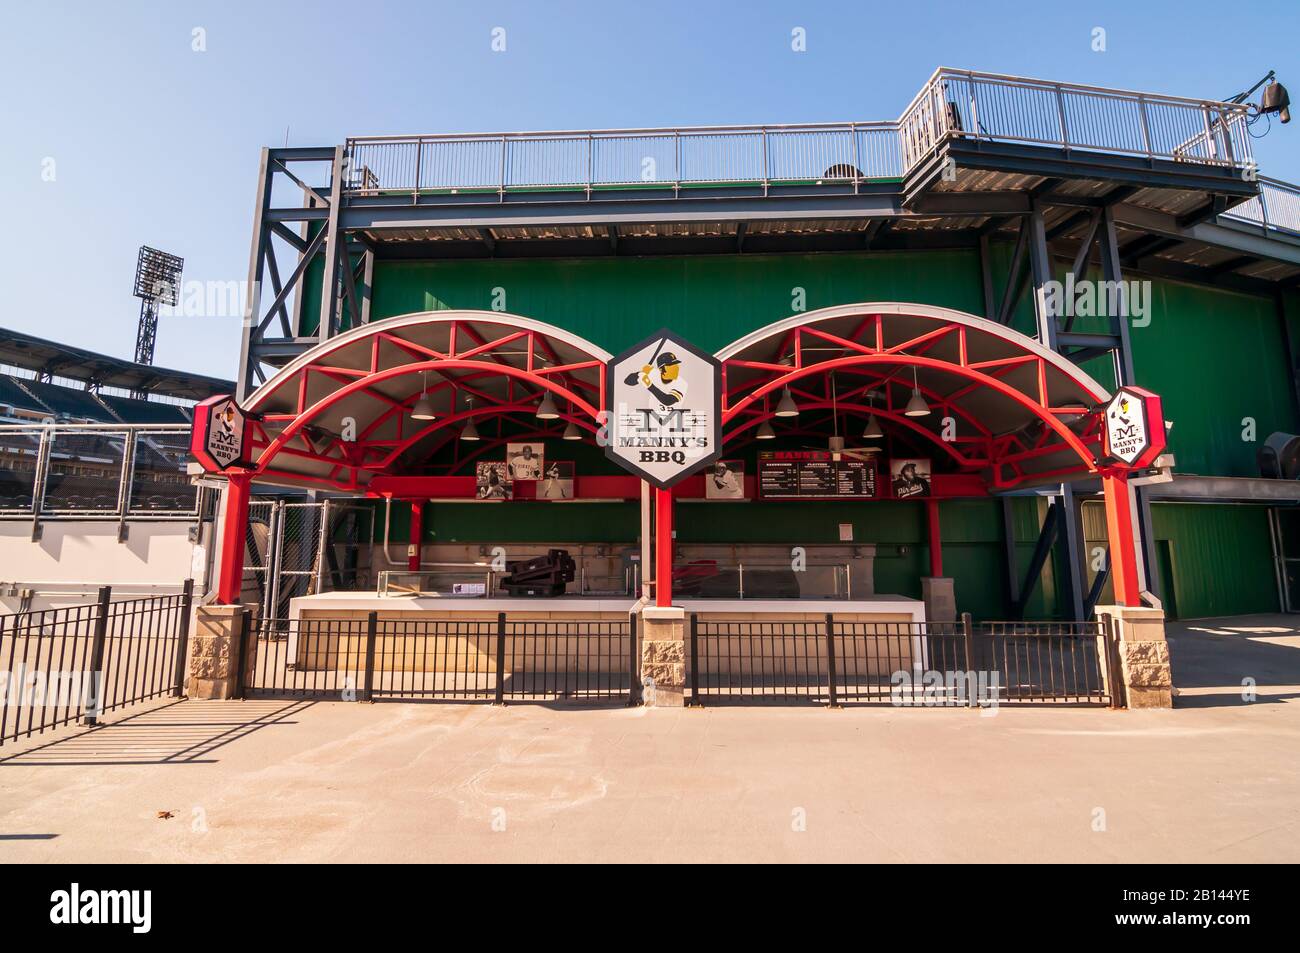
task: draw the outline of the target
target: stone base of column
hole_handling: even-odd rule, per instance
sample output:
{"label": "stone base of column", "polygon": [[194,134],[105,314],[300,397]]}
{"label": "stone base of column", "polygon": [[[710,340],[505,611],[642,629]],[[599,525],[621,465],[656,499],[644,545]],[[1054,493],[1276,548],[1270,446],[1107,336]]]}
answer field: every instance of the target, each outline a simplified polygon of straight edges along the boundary
{"label": "stone base of column", "polygon": [[1095,612],[1099,618],[1108,617],[1118,637],[1117,647],[1125,706],[1131,709],[1148,708],[1172,708],[1172,682],[1169,652],[1165,634],[1163,610],[1147,607],[1097,606]]}
{"label": "stone base of column", "polygon": [[243,635],[243,608],[239,606],[215,605],[201,607],[197,609],[189,646],[189,662],[186,692],[190,699],[232,699],[239,694],[240,683],[238,668],[240,645]]}
{"label": "stone base of column", "polygon": [[649,606],[642,609],[641,678],[643,703],[648,707],[683,707],[685,703],[686,683],[686,657],[685,610],[678,607],[659,607]]}
{"label": "stone base of column", "polygon": [[956,622],[957,616],[954,582],[953,578],[939,577],[922,577],[922,600],[925,606],[927,622]]}

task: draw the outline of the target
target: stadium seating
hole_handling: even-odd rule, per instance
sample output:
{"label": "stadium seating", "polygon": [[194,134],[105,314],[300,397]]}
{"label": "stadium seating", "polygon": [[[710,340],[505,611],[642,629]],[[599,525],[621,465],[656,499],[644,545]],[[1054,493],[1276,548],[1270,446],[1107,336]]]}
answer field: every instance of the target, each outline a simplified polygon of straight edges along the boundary
{"label": "stadium seating", "polygon": [[65,415],[72,418],[103,422],[112,422],[102,406],[87,392],[32,380],[22,382],[57,418]]}
{"label": "stadium seating", "polygon": [[186,423],[190,421],[178,405],[105,395],[102,395],[101,399],[121,418],[123,422],[145,424],[154,423],[167,424]]}
{"label": "stadium seating", "polygon": [[36,414],[61,419],[65,417],[97,423],[166,424],[187,423],[189,419],[181,408],[174,404],[107,395],[94,396],[85,391],[23,378],[21,385],[12,376],[0,374],[0,406],[7,405]]}

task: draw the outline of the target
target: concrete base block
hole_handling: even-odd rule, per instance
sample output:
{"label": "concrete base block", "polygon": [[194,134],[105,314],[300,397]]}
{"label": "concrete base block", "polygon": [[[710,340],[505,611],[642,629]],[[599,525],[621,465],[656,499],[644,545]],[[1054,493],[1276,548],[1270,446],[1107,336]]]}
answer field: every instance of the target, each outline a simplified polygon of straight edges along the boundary
{"label": "concrete base block", "polygon": [[641,677],[643,702],[648,707],[683,707],[685,703],[686,669],[685,612],[682,608],[649,606],[642,609],[641,616],[642,639],[641,644]]}
{"label": "concrete base block", "polygon": [[1109,618],[1118,638],[1117,650],[1125,704],[1129,708],[1172,708],[1172,680],[1168,644],[1165,637],[1164,615],[1162,610],[1148,607],[1096,606],[1097,616]]}
{"label": "concrete base block", "polygon": [[922,585],[922,600],[925,606],[927,622],[956,622],[957,616],[954,582],[953,578],[937,577],[923,577],[921,581]]}
{"label": "concrete base block", "polygon": [[186,685],[187,696],[194,699],[229,699],[237,696],[239,684],[238,669],[243,620],[242,606],[204,606],[197,609],[189,647],[189,664]]}

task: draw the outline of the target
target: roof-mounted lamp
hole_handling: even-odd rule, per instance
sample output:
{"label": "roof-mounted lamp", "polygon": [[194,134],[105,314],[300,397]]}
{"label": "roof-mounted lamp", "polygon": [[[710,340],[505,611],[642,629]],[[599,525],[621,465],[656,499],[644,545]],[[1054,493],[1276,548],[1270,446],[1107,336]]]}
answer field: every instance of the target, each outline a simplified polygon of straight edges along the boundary
{"label": "roof-mounted lamp", "polygon": [[427,394],[427,374],[422,371],[422,390],[419,398],[413,406],[410,415],[413,420],[430,421],[436,418],[431,402]]}
{"label": "roof-mounted lamp", "polygon": [[917,376],[917,369],[913,367],[914,388],[904,411],[905,416],[918,417],[929,415],[932,411],[920,392]]}
{"label": "roof-mounted lamp", "polygon": [[558,419],[560,415],[554,400],[549,390],[544,395],[542,400],[536,412],[536,417],[540,419],[547,420]]}
{"label": "roof-mounted lamp", "polygon": [[[471,416],[466,422],[460,433],[460,439],[467,441],[477,441],[481,439],[474,422]],[[473,407],[473,398],[471,396],[467,402],[471,411]]]}

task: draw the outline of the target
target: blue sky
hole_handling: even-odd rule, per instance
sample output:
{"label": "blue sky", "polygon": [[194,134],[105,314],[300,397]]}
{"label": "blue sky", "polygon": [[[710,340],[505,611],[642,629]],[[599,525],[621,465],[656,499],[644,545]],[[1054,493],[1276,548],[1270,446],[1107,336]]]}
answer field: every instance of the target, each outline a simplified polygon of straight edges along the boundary
{"label": "blue sky", "polygon": [[[896,118],[935,67],[942,65],[1198,97],[1227,97],[1273,69],[1300,94],[1300,4],[1289,2],[1076,3],[686,2],[542,2],[221,2],[124,2],[9,3],[0,44],[0,193],[9,222],[0,234],[0,271],[6,291],[0,325],[123,356],[132,352],[138,303],[130,294],[137,247],[148,243],[185,257],[187,279],[225,281],[245,279],[259,147],[334,144],[349,135]],[[165,317],[159,332],[157,363],[229,377],[236,371],[239,319]],[[1300,182],[1300,119],[1254,144],[1264,174]],[[793,53],[789,37],[796,26],[807,31],[807,52]],[[505,27],[507,51],[491,51],[491,30]],[[1106,30],[1106,52],[1092,51],[1093,28]],[[191,49],[194,28],[205,31],[206,52]]]}

